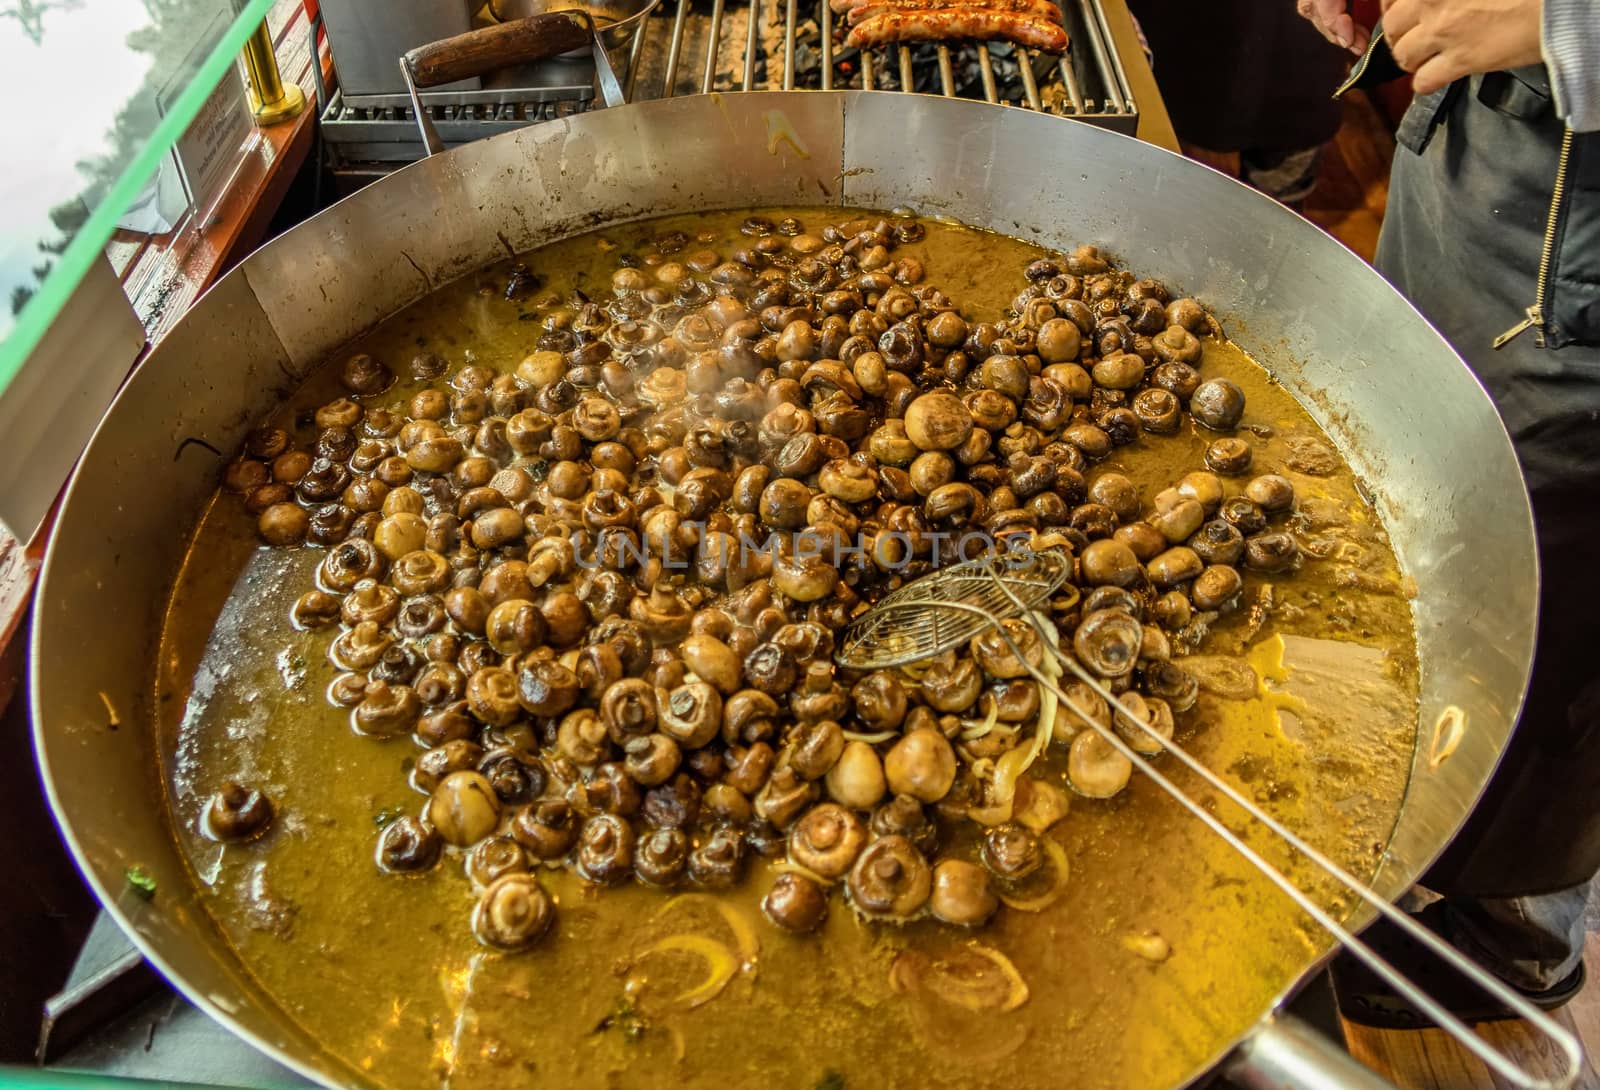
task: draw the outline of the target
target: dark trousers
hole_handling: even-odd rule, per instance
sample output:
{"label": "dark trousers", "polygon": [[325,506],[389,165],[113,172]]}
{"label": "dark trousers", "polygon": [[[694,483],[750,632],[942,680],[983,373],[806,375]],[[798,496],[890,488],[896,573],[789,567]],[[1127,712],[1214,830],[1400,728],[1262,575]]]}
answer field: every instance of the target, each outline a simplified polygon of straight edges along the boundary
{"label": "dark trousers", "polygon": [[[1516,449],[1532,499],[1541,568],[1540,614],[1534,671],[1521,721],[1484,801],[1424,883],[1446,895],[1501,898],[1550,893],[1585,885],[1600,865],[1600,588],[1595,577],[1600,570],[1600,347],[1572,344],[1557,350],[1539,347],[1531,331],[1497,351],[1491,344],[1535,299],[1538,270],[1562,128],[1553,115],[1529,118],[1496,107],[1496,76],[1459,82],[1446,94],[1417,101],[1402,124],[1376,265],[1454,345],[1493,397]],[[1582,939],[1581,899],[1569,891],[1564,910],[1530,913],[1547,921],[1533,961],[1550,967],[1572,963],[1571,938]],[[1600,192],[1578,191],[1570,200],[1589,204],[1567,213],[1600,216]],[[1488,914],[1501,922],[1531,915],[1514,905]],[[1548,974],[1521,973],[1532,986]]]}

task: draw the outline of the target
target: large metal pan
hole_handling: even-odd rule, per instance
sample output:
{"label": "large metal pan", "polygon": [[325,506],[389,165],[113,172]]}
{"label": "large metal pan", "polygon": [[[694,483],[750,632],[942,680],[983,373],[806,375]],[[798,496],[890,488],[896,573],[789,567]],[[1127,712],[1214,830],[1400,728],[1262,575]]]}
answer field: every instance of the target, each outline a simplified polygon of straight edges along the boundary
{"label": "large metal pan", "polygon": [[[669,212],[770,204],[909,206],[1057,247],[1089,238],[1213,305],[1238,340],[1256,350],[1334,439],[1371,488],[1415,593],[1421,674],[1421,732],[1406,801],[1375,884],[1387,898],[1403,892],[1462,824],[1502,752],[1522,700],[1532,648],[1537,575],[1529,506],[1510,444],[1486,395],[1446,343],[1368,266],[1306,222],[1226,177],[1130,138],[1024,111],[903,94],[786,92],[659,101],[554,121],[434,156],[360,192],[258,251],[206,295],[128,382],[84,455],[68,494],[43,572],[33,638],[33,705],[39,761],[62,831],[96,893],[149,958],[199,1006],[284,1063],[330,1086],[359,1081],[256,990],[201,908],[169,829],[151,707],[157,630],[186,537],[243,434],[333,349],[443,283],[496,260],[584,229]],[[1245,1050],[1260,1062],[1293,1058],[1302,1045],[1265,1011]],[[155,876],[161,894],[147,902],[129,892],[124,872],[138,864]],[[1216,1064],[1240,1042],[1217,1041]]]}

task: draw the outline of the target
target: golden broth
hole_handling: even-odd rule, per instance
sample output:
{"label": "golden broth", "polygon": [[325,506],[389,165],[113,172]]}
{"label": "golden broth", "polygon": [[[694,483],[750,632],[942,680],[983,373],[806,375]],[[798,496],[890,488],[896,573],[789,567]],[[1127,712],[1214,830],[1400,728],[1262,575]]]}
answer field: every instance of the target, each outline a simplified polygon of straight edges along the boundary
{"label": "golden broth", "polygon": [[[422,806],[403,771],[420,751],[408,738],[380,741],[352,733],[344,710],[327,704],[329,630],[296,632],[288,616],[323,552],[262,548],[237,497],[222,494],[206,512],[170,604],[157,683],[173,818],[216,921],[262,988],[363,1078],[383,1087],[614,1088],[672,1085],[880,1090],[983,1086],[1088,1090],[1167,1086],[1192,1074],[1247,1028],[1328,942],[1271,885],[1142,776],[1109,802],[1074,798],[1069,816],[1051,831],[1071,862],[1066,896],[1037,915],[1007,909],[972,933],[924,920],[904,927],[863,923],[836,896],[823,932],[798,938],[766,924],[756,906],[770,883],[769,865],[757,860],[736,892],[716,896],[745,926],[735,929],[706,894],[684,898],[632,884],[596,891],[565,870],[539,871],[559,906],[553,932],[526,953],[493,952],[475,941],[467,921],[476,898],[455,853],[421,876],[382,875],[372,859],[381,820]],[[1220,620],[1192,664],[1205,686],[1199,705],[1179,718],[1179,736],[1195,754],[1341,863],[1369,875],[1396,819],[1409,767],[1417,709],[1411,612],[1384,531],[1347,468],[1313,464],[1333,449],[1302,409],[1235,345],[1207,342],[1201,374],[1231,376],[1248,395],[1244,423],[1271,429],[1253,440],[1256,472],[1283,472],[1297,487],[1296,537],[1314,553],[1294,576],[1246,576],[1246,607]],[[354,346],[397,365],[421,349],[510,371],[540,333],[499,291],[504,267],[465,278],[394,316]],[[926,239],[895,252],[917,256],[969,321],[1000,317],[1037,247],[957,226],[929,222]],[[1012,1012],[972,1011],[922,992],[897,993],[889,970],[902,951],[949,955],[977,944],[1003,953],[1019,968],[1030,998]],[[605,285],[617,254],[668,228],[715,234],[721,251],[739,244],[742,212],[652,221],[577,237],[526,256],[528,267],[558,292]],[[1206,440],[1187,419],[1177,436],[1142,436],[1086,473],[1115,468],[1138,481],[1144,500],[1201,464]],[[261,786],[276,803],[277,821],[261,841],[222,846],[196,834],[199,811],[220,782],[231,778]],[[666,1002],[705,976],[698,957],[642,950],[681,932],[709,937],[740,953],[736,975],[718,997],[688,1010]],[[274,421],[282,426],[340,392],[326,372],[293,397]],[[1331,904],[1338,901],[1265,836],[1249,839]],[[1154,932],[1171,945],[1165,962],[1140,958],[1131,939]],[[1064,784],[1064,752],[1055,746],[1033,773]],[[1169,757],[1159,763],[1184,788],[1207,796]],[[792,212],[810,227],[841,216],[807,208]],[[419,384],[405,380],[379,402],[405,397]],[[1215,812],[1238,827],[1239,813],[1220,800]]]}

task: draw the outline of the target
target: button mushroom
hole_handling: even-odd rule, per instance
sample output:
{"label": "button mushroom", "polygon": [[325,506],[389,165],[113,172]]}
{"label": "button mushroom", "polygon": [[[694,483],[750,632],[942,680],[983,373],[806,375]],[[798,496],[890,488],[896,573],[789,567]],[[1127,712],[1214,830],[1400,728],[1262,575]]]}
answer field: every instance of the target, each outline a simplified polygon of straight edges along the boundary
{"label": "button mushroom", "polygon": [[934,866],[931,892],[928,903],[930,911],[939,920],[954,925],[971,927],[983,924],[999,908],[999,901],[990,888],[989,874],[982,868],[965,860],[943,859]]}
{"label": "button mushroom", "polygon": [[1128,675],[1137,663],[1142,643],[1143,631],[1140,622],[1130,614],[1116,609],[1100,609],[1087,614],[1074,632],[1073,646],[1078,659],[1088,668],[1103,677],[1116,678]]}
{"label": "button mushroom", "polygon": [[787,695],[792,689],[798,676],[798,666],[792,653],[772,642],[766,642],[755,647],[746,658],[744,664],[744,677],[754,689],[773,696]]}
{"label": "button mushroom", "polygon": [[478,772],[462,770],[448,774],[440,783],[430,798],[427,809],[428,820],[446,842],[459,847],[468,847],[492,832],[498,823],[500,810],[499,802],[489,781]]}
{"label": "button mushroom", "polygon": [[494,836],[481,841],[468,852],[464,865],[466,873],[474,888],[481,890],[505,875],[528,872],[528,864],[522,847],[509,836]]}
{"label": "button mushroom", "polygon": [[635,781],[645,787],[653,787],[668,781],[677,770],[681,761],[681,751],[677,742],[669,736],[659,733],[631,737],[624,745],[624,767]]}
{"label": "button mushroom", "polygon": [[702,634],[692,634],[685,639],[680,647],[680,653],[689,669],[701,680],[709,683],[725,695],[734,693],[739,687],[741,672],[741,662],[727,644],[713,636]]}
{"label": "button mushroom", "polygon": [[1043,862],[1044,854],[1038,838],[1032,831],[1017,823],[1007,822],[989,829],[982,840],[981,855],[984,865],[993,873],[1002,878],[1013,880],[1024,878],[1036,871]]}
{"label": "button mushroom", "polygon": [[640,840],[636,852],[635,869],[640,879],[648,884],[663,887],[675,886],[686,873],[691,846],[688,836],[681,828],[656,828]]}
{"label": "button mushroom", "polygon": [[666,782],[650,789],[645,794],[642,806],[643,817],[648,823],[661,827],[688,828],[696,822],[702,803],[702,794],[698,779],[686,772],[681,771]]}
{"label": "button mushroom", "polygon": [[512,835],[534,859],[547,861],[562,858],[577,840],[578,825],[568,803],[559,799],[546,799],[518,810],[511,819],[510,830]]}
{"label": "button mushroom", "polygon": [[614,683],[607,688],[600,702],[600,713],[612,742],[624,747],[629,740],[653,733],[657,723],[657,705],[655,688],[645,681],[637,678],[627,678]]}
{"label": "button mushroom", "polygon": [[489,782],[499,800],[504,804],[513,805],[527,801],[538,796],[544,790],[545,778],[544,771],[535,758],[508,747],[501,747],[490,751],[482,757],[477,769]]}
{"label": "button mushroom", "polygon": [[696,749],[707,744],[720,732],[722,725],[722,702],[720,694],[711,684],[702,681],[681,685],[671,691],[665,702],[659,709],[659,726],[661,732],[671,737],[685,749]]}
{"label": "button mushroom", "polygon": [[904,425],[906,435],[920,450],[952,450],[961,446],[973,429],[973,418],[966,405],[951,392],[938,391],[921,395],[913,400],[905,412]]}
{"label": "button mushroom", "polygon": [[937,847],[938,829],[920,802],[907,795],[898,795],[874,811],[869,823],[870,830],[876,836],[902,835],[908,838],[919,850],[931,856]]}
{"label": "button mushroom", "polygon": [[554,918],[554,910],[549,898],[532,874],[512,873],[500,877],[483,891],[473,911],[471,923],[474,934],[483,944],[497,949],[518,950],[530,946],[547,932]]}
{"label": "button mushroom", "polygon": [[813,932],[825,920],[827,911],[827,894],[815,881],[796,873],[783,873],[778,875],[761,903],[763,913],[776,926],[795,933]]}
{"label": "button mushroom", "polygon": [[1091,686],[1081,681],[1074,681],[1065,685],[1062,690],[1067,699],[1060,704],[1053,728],[1053,736],[1056,741],[1068,743],[1082,731],[1091,729],[1096,725],[1103,728],[1110,728],[1112,721],[1112,713],[1104,698]]}
{"label": "button mushroom", "polygon": [[1072,788],[1085,797],[1100,799],[1110,798],[1125,788],[1131,778],[1132,762],[1120,753],[1098,731],[1086,730],[1075,737],[1069,750],[1068,767],[1068,780]]}
{"label": "button mushroom", "polygon": [[789,835],[789,856],[794,862],[825,879],[835,879],[843,876],[854,862],[866,841],[865,826],[856,815],[839,804],[825,802],[813,807],[796,822]]}
{"label": "button mushroom", "polygon": [[417,757],[409,778],[412,786],[423,793],[431,795],[445,777],[455,771],[475,769],[483,755],[483,748],[465,735],[443,740]]}
{"label": "button mushroom", "polygon": [[628,822],[615,814],[603,813],[589,817],[579,833],[576,862],[579,873],[591,881],[602,884],[613,884],[621,880],[632,870],[636,835]]}
{"label": "button mushroom", "polygon": [[1294,485],[1286,478],[1276,474],[1263,474],[1252,479],[1246,486],[1245,495],[1265,512],[1274,513],[1287,510],[1293,507],[1295,498]]}
{"label": "button mushroom", "polygon": [[819,780],[834,766],[843,750],[844,742],[842,730],[837,722],[826,720],[820,722],[804,723],[796,728],[785,750],[788,765],[807,780]]}
{"label": "button mushroom", "polygon": [[919,683],[919,688],[928,705],[939,712],[957,714],[967,711],[977,700],[983,688],[983,678],[981,670],[972,659],[959,659],[948,669],[931,670]]}
{"label": "button mushroom", "polygon": [[1163,743],[1172,739],[1174,725],[1172,710],[1165,701],[1154,697],[1146,697],[1136,692],[1127,692],[1118,698],[1128,711],[1117,710],[1114,719],[1117,732],[1133,751],[1146,755],[1160,753],[1164,747]]}
{"label": "button mushroom", "polygon": [[274,816],[274,809],[268,797],[258,789],[246,786],[234,781],[228,781],[213,795],[202,816],[201,831],[212,839],[222,841],[242,841],[256,838],[271,824]]}
{"label": "button mushroom", "polygon": [[507,668],[500,666],[491,666],[474,671],[468,679],[465,690],[465,698],[471,714],[481,721],[492,726],[508,726],[523,713],[518,698],[518,684],[516,676]]}
{"label": "button mushroom", "polygon": [[1236,426],[1242,417],[1245,405],[1245,395],[1236,383],[1226,378],[1214,378],[1201,383],[1190,398],[1189,405],[1191,414],[1198,423],[1215,430],[1227,430]]}
{"label": "button mushroom", "polygon": [[787,828],[814,799],[817,794],[816,785],[798,775],[794,769],[784,766],[775,770],[756,797],[753,808],[756,814],[777,828]]}
{"label": "button mushroom", "polygon": [[956,775],[956,757],[948,740],[938,731],[918,728],[903,736],[889,752],[884,761],[886,780],[889,789],[897,795],[907,795],[923,802],[937,802],[948,793]]}
{"label": "button mushroom", "polygon": [[374,680],[366,686],[361,700],[351,713],[351,724],[358,733],[382,737],[387,737],[409,732],[416,725],[422,709],[421,701],[413,689],[405,685],[393,685],[381,680]]}
{"label": "button mushroom", "polygon": [[405,815],[387,824],[378,838],[376,860],[380,870],[389,873],[409,873],[425,870],[433,866],[440,856],[441,844],[439,835],[414,816]]}
{"label": "button mushroom", "polygon": [[535,716],[550,718],[564,714],[577,703],[581,690],[579,679],[570,669],[553,660],[532,659],[524,661],[516,676],[517,699],[523,709]]}
{"label": "button mushroom", "polygon": [[[995,679],[1015,679],[1029,676],[1028,666],[1038,667],[1043,660],[1044,650],[1043,643],[1035,628],[1024,620],[1013,618],[1000,622],[1000,630],[988,627],[970,642],[973,657],[986,674]],[[1010,645],[1015,644],[1023,653],[1020,659]]]}
{"label": "button mushroom", "polygon": [[689,854],[688,873],[691,880],[698,885],[713,889],[727,889],[737,882],[742,872],[745,857],[744,844],[739,835],[732,830],[723,828],[714,830]]}
{"label": "button mushroom", "polygon": [[529,600],[511,599],[499,603],[488,613],[484,623],[484,633],[491,646],[502,655],[511,656],[532,650],[545,642],[547,630],[544,614]]}
{"label": "button mushroom", "polygon": [[852,902],[858,911],[867,916],[877,918],[906,919],[918,912],[927,902],[931,894],[932,872],[926,860],[909,839],[899,835],[888,835],[871,842],[859,856],[849,874],[847,885]]}
{"label": "button mushroom", "polygon": [[862,741],[851,741],[845,745],[833,767],[826,773],[825,782],[829,795],[843,806],[858,810],[869,810],[881,800],[887,789],[882,762],[872,746]]}

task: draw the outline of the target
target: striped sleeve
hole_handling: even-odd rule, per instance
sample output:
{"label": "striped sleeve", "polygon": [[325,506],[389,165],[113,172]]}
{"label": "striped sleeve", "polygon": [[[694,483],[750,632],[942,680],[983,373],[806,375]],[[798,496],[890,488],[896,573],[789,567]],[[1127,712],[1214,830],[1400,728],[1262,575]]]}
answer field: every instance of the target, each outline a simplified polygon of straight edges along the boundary
{"label": "striped sleeve", "polygon": [[1600,131],[1600,0],[1544,0],[1543,6],[1541,43],[1543,56],[1549,71],[1557,112],[1574,132]]}

